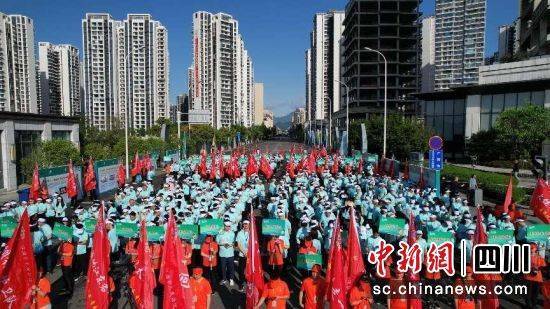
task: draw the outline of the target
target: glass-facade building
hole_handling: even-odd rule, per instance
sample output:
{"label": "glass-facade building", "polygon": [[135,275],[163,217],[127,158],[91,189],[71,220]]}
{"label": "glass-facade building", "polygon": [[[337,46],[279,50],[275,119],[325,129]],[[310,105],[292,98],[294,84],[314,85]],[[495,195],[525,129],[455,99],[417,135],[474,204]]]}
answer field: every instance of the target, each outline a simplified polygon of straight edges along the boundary
{"label": "glass-facade building", "polygon": [[543,106],[550,108],[550,79],[537,80],[485,85],[477,85],[457,87],[450,90],[419,94],[419,110],[426,126],[432,129],[445,140],[446,157],[460,158],[465,155],[464,147],[466,139],[477,132],[489,130],[503,111],[531,104]]}

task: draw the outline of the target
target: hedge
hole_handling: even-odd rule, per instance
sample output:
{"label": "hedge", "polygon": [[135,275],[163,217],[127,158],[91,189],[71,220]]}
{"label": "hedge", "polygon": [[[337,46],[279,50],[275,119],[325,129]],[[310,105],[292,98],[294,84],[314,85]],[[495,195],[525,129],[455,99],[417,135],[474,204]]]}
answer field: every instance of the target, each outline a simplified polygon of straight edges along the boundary
{"label": "hedge", "polygon": [[[502,174],[482,171],[470,168],[456,166],[450,164],[446,164],[441,172],[441,176],[451,181],[456,175],[459,179],[459,182],[469,183],[469,179],[473,173],[477,178],[478,185],[484,192],[484,196],[491,198],[498,204],[502,203],[505,197],[506,191],[510,176]],[[519,182],[514,177],[513,182],[514,187],[513,190],[513,201],[520,203],[526,199],[526,190],[517,186]]]}

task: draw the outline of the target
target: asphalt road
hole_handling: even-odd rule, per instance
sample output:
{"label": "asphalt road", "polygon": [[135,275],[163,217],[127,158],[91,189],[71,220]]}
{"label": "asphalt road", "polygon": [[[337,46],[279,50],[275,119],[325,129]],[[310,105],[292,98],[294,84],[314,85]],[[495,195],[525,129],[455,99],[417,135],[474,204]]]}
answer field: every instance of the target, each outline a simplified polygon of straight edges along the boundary
{"label": "asphalt road", "polygon": [[[85,279],[81,279],[76,282],[74,295],[70,298],[62,296],[57,296],[56,293],[63,288],[63,283],[58,279],[61,271],[57,270],[52,276],[52,302],[53,308],[85,308],[84,297]],[[231,287],[227,284],[223,285],[214,286],[215,294],[212,295],[212,308],[244,308],[245,296],[243,292],[239,291],[237,285]],[[292,266],[287,266],[283,274],[283,279],[288,285],[291,291],[291,298],[288,303],[288,308],[299,308],[298,301],[298,295],[300,288],[302,275],[299,270]],[[263,152],[270,151],[288,151],[294,145],[298,146],[301,144],[293,143],[285,139],[281,138],[262,143],[248,147],[253,149],[258,148]],[[502,308],[520,308],[524,307],[522,299],[514,296],[500,297]],[[127,300],[127,293],[123,286],[122,293],[117,304],[112,308],[131,308]],[[449,303],[442,299],[436,301],[434,308],[451,308]],[[383,304],[374,304],[372,308],[385,308],[385,303]],[[284,166],[276,172],[275,177],[283,173]],[[162,295],[162,291],[158,289],[155,294]],[[154,297],[157,303],[162,300],[158,297]],[[430,299],[436,299],[439,297],[435,296]],[[161,307],[156,303],[155,308]],[[264,270],[268,267],[264,265]]]}

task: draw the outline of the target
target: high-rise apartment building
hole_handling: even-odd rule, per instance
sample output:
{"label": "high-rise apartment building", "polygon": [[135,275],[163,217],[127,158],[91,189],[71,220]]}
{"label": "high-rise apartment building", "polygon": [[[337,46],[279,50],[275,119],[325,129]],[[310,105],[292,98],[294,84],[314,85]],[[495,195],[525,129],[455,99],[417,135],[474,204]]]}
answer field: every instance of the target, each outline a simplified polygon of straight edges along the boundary
{"label": "high-rise apartment building", "polygon": [[62,44],[56,45],[46,42],[39,42],[38,47],[39,67],[38,72],[39,78],[39,94],[42,114],[53,114],[67,116],[74,116],[80,114],[81,105],[80,96],[80,71],[79,52],[77,48],[71,45]]}
{"label": "high-rise apartment building", "polygon": [[421,67],[421,88],[422,92],[430,92],[434,91],[435,69],[435,16],[430,16],[422,19],[422,54],[421,58],[422,62]]}
{"label": "high-rise apartment building", "polygon": [[305,53],[305,93],[306,91],[305,98],[305,105],[306,117],[306,121],[310,121],[312,119],[311,114],[312,97],[311,92],[311,49],[307,49]]}
{"label": "high-rise apartment building", "polygon": [[244,46],[244,42],[239,32],[238,22],[230,15],[223,13],[212,14],[208,12],[200,11],[193,14],[192,44],[193,48],[193,63],[189,70],[189,88],[190,104],[193,110],[210,110],[210,123],[214,128],[226,127],[237,124],[250,126],[253,122],[254,113],[253,76],[253,70],[252,61]]}
{"label": "high-rise apartment building", "polygon": [[169,70],[168,37],[167,30],[160,22],[153,20],[149,14],[128,14],[126,20],[120,21],[115,20],[108,14],[96,14],[88,13],[82,23],[83,28],[84,76],[84,111],[89,123],[102,129],[108,129],[117,124],[123,124],[128,117],[129,128],[144,129],[151,127],[160,118],[169,118]]}
{"label": "high-rise apartment building", "polygon": [[519,52],[529,56],[545,55],[550,54],[550,0],[519,0],[519,29],[516,30],[519,32]]}
{"label": "high-rise apartment building", "polygon": [[[420,39],[421,29],[419,6],[421,0],[350,0],[346,6],[344,24],[345,28],[342,41],[342,80],[349,88],[349,111],[351,119],[365,119],[373,115],[383,114],[384,108],[384,80],[385,72],[383,58],[376,53],[364,48],[369,48],[380,51],[387,60],[387,106],[390,113],[397,110],[408,115],[415,114],[417,100],[413,94],[418,93],[420,88],[421,43]],[[338,120],[338,126],[342,127],[346,117],[346,88],[340,87],[340,111],[335,115]]]}
{"label": "high-rise apartment building", "polygon": [[[309,50],[311,51],[310,60],[310,76],[306,76],[310,83],[306,88],[306,97],[310,95],[311,115],[311,119],[329,119],[329,113],[333,113],[339,110],[340,106],[340,84],[336,80],[340,80],[341,56],[340,42],[344,28],[343,23],[345,15],[344,11],[331,11],[327,13],[316,13],[313,20],[313,29],[310,34],[311,45]],[[311,93],[307,93],[309,88]],[[306,59],[310,55],[306,55]]]}
{"label": "high-rise apartment building", "polygon": [[498,60],[501,61],[511,60],[514,55],[516,55],[519,48],[519,19],[514,22],[508,25],[501,25],[498,30],[499,30],[498,43]]}
{"label": "high-rise apartment building", "polygon": [[[88,124],[103,130],[110,129],[119,123],[119,108],[118,99],[119,83],[118,68],[119,54],[117,54],[119,43],[119,29],[122,25],[120,21],[114,20],[109,14],[103,13],[88,13],[82,21],[83,43],[83,77],[84,93],[83,112],[86,118]],[[124,83],[121,83],[121,87],[124,87]]]}
{"label": "high-rise apartment building", "polygon": [[455,86],[466,84],[476,84],[478,80],[478,69],[484,62],[485,40],[486,8],[486,0],[436,0],[435,17],[435,24],[436,29],[435,34],[435,90],[443,90]]}
{"label": "high-rise apartment building", "polygon": [[254,83],[254,125],[262,125],[263,123],[264,111],[264,84],[262,83]]}
{"label": "high-rise apartment building", "polygon": [[7,15],[0,12],[0,110],[7,111],[30,113],[38,113],[37,98],[36,71],[34,31],[33,20],[28,17],[21,15]]}

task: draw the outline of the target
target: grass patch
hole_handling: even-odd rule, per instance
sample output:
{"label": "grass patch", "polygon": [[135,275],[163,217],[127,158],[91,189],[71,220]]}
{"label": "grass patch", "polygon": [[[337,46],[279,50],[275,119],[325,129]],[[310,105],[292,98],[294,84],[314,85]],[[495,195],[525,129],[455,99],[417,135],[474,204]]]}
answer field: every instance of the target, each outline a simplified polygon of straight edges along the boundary
{"label": "grass patch", "polygon": [[[484,196],[491,198],[497,203],[502,203],[505,197],[506,191],[510,176],[497,173],[481,171],[470,168],[462,167],[449,164],[446,164],[441,172],[441,177],[443,177],[447,180],[452,180],[456,175],[460,182],[469,183],[469,179],[473,173],[477,176],[478,185],[484,192]],[[517,179],[513,178],[514,187],[513,194],[513,200],[519,203],[523,202],[526,197],[526,189],[517,187],[518,183]]]}

